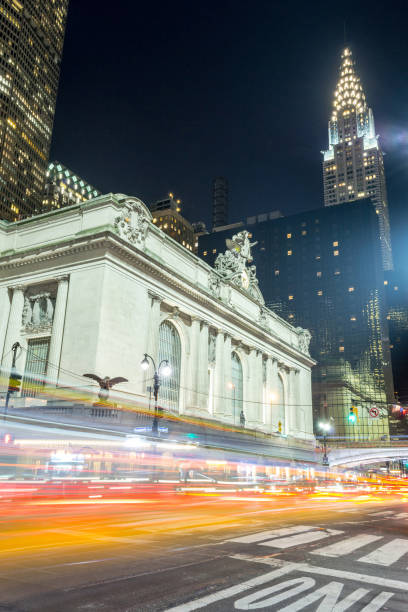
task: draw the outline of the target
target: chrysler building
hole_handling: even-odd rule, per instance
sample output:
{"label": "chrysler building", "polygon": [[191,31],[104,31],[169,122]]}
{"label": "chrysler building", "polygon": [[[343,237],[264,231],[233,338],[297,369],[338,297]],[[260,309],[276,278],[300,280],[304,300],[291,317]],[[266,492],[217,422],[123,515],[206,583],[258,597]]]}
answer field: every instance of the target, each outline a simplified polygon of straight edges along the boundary
{"label": "chrysler building", "polygon": [[330,206],[367,197],[371,198],[378,216],[380,233],[382,257],[384,270],[393,269],[388,208],[383,156],[375,129],[373,113],[367,104],[359,77],[356,73],[352,54],[349,48],[345,48],[341,56],[340,74],[334,95],[333,108],[329,124],[329,145],[327,150],[323,152],[323,165],[324,199],[325,206]]}

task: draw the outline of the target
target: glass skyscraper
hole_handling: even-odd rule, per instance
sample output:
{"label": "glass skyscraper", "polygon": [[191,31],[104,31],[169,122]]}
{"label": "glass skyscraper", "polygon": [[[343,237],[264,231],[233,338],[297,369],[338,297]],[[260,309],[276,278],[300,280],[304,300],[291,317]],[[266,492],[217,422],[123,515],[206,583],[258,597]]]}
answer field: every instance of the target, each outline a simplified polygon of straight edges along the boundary
{"label": "glass skyscraper", "polygon": [[334,94],[333,108],[329,123],[329,145],[327,150],[323,151],[323,167],[324,199],[325,207],[351,201],[369,196],[372,201],[379,219],[381,250],[384,270],[389,270],[393,268],[387,194],[382,151],[376,134],[373,114],[367,103],[360,79],[355,70],[355,66],[350,49],[346,47],[341,56],[340,74]]}
{"label": "glass skyscraper", "polygon": [[[291,324],[309,329],[312,334],[311,355],[318,362],[312,371],[313,405],[315,424],[320,418],[331,419],[335,435],[358,439],[377,439],[388,434],[388,409],[393,400],[393,390],[385,298],[385,289],[379,235],[378,217],[370,199],[318,209],[288,217],[269,219],[267,215],[247,219],[246,227],[258,243],[253,252],[260,288],[269,307]],[[225,250],[225,239],[230,238],[236,230],[232,228],[201,237],[199,241],[199,255],[211,265],[219,252]],[[357,423],[348,422],[352,406],[357,416]],[[379,415],[373,417],[377,410],[369,411],[378,407]]]}
{"label": "glass skyscraper", "polygon": [[42,212],[47,212],[54,209],[80,203],[99,196],[101,192],[80,177],[68,168],[57,161],[49,163],[46,175],[46,181],[44,191],[42,206]]}
{"label": "glass skyscraper", "polygon": [[66,21],[69,0],[0,0],[0,218],[12,221],[39,212],[41,207],[51,139]]}

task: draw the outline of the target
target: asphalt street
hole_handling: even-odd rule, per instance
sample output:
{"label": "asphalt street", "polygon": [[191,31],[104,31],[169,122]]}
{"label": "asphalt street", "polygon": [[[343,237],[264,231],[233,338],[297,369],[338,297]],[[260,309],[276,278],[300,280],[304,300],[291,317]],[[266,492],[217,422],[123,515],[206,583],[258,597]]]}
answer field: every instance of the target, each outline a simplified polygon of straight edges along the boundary
{"label": "asphalt street", "polygon": [[92,505],[76,502],[69,505],[45,504],[36,508],[14,508],[12,517],[2,516],[0,563],[0,609],[17,612],[100,611],[107,612],[172,610],[182,612],[201,609],[210,611],[255,610],[272,610],[290,612],[301,610],[368,612],[379,610],[408,611],[408,504],[400,498],[345,498],[293,497],[272,502],[250,497],[188,495],[183,498],[154,501]]}

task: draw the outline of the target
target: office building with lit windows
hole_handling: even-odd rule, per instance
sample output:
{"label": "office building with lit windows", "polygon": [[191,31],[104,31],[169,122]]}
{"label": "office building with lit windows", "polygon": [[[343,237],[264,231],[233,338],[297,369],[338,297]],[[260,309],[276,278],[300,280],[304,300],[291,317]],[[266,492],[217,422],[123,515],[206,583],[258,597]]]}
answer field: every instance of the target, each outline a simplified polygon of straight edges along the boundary
{"label": "office building with lit windows", "polygon": [[[378,217],[370,199],[352,202],[284,217],[270,219],[260,216],[247,220],[245,227],[252,235],[252,241],[257,242],[252,251],[260,287],[269,308],[295,326],[305,327],[311,331],[311,356],[318,362],[312,371],[313,405],[315,426],[320,418],[331,419],[336,435],[360,438],[388,436],[387,410],[393,399],[393,390],[385,297],[385,289],[379,236]],[[237,232],[236,227],[200,237],[198,254],[211,265],[225,244],[225,240]],[[355,406],[359,420],[354,425],[347,422],[351,406]],[[378,406],[383,417],[370,418],[369,409]]]}
{"label": "office building with lit windows", "polygon": [[99,191],[65,166],[56,161],[49,163],[46,175],[46,179],[42,204],[42,212],[47,212],[53,209],[80,203],[101,195]]}
{"label": "office building with lit windows", "polygon": [[333,108],[328,127],[329,145],[327,150],[323,151],[323,168],[324,200],[325,206],[331,206],[347,202],[351,202],[361,198],[370,197],[379,219],[381,248],[384,271],[393,268],[388,205],[383,157],[379,142],[379,138],[376,134],[372,109],[368,107],[363,89],[349,48],[345,48],[341,56],[340,74],[334,94]]}
{"label": "office building with lit windows", "polygon": [[40,211],[41,207],[51,139],[68,5],[68,0],[0,0],[0,219],[13,220],[29,216]]}
{"label": "office building with lit windows", "polygon": [[153,217],[153,222],[168,235],[190,251],[194,251],[195,237],[194,239],[195,232],[192,225],[181,213],[181,200],[175,198],[173,194],[169,193],[168,197],[156,202],[149,207]]}
{"label": "office building with lit windows", "polygon": [[387,272],[385,280],[385,286],[387,302],[387,315],[390,338],[390,347],[394,380],[394,385],[396,401],[408,407],[408,290],[407,273],[403,266],[402,269]]}

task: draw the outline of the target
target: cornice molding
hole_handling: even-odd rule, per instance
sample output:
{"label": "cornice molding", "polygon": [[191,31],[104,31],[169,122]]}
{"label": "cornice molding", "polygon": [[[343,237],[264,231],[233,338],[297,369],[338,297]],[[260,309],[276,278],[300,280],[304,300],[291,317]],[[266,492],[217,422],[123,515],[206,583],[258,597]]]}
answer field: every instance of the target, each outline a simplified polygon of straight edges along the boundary
{"label": "cornice molding", "polygon": [[[221,314],[224,319],[239,328],[288,355],[293,357],[308,367],[312,367],[317,362],[300,352],[298,348],[278,339],[276,335],[264,329],[248,317],[234,310],[227,304],[212,296],[209,290],[203,287],[199,288],[188,284],[184,277],[175,270],[168,270],[163,262],[158,262],[148,253],[130,244],[111,231],[105,230],[97,234],[69,239],[62,244],[39,246],[26,252],[13,253],[0,258],[0,278],[6,272],[16,271],[20,277],[22,273],[22,268],[40,264],[47,264],[65,257],[102,250],[111,253],[122,261],[129,263],[143,271],[152,278],[160,279],[183,295],[189,297],[206,309],[216,314]],[[98,258],[105,257],[107,253],[103,253]]]}

